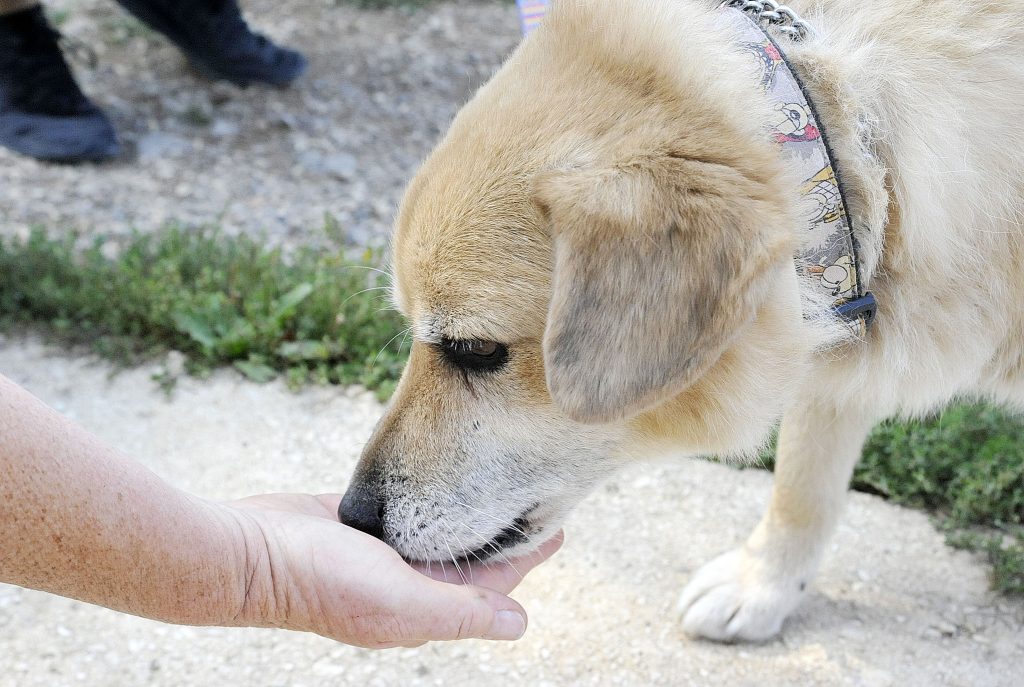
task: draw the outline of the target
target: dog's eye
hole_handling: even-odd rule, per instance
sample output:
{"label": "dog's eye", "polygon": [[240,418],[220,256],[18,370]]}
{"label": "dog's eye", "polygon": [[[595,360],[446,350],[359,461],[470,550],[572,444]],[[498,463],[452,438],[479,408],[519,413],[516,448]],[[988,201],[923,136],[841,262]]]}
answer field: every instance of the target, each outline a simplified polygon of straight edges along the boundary
{"label": "dog's eye", "polygon": [[446,339],[441,342],[441,348],[446,358],[453,364],[461,369],[477,371],[493,371],[503,366],[508,358],[508,348],[504,345],[493,341],[471,340],[454,340]]}

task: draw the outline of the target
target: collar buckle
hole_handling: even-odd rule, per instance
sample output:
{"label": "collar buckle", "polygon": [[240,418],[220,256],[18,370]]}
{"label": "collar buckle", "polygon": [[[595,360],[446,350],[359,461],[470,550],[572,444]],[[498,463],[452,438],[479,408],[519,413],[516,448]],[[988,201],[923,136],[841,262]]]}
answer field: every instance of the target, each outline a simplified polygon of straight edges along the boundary
{"label": "collar buckle", "polygon": [[836,313],[847,322],[854,323],[858,321],[862,322],[865,329],[870,328],[877,312],[877,303],[874,296],[871,292],[867,292],[862,296],[839,303],[834,306]]}

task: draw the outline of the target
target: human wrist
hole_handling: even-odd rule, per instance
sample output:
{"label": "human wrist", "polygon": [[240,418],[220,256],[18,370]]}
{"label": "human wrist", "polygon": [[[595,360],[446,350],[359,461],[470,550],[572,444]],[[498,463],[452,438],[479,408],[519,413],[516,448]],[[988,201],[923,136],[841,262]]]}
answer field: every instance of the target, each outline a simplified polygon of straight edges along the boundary
{"label": "human wrist", "polygon": [[228,541],[225,550],[230,552],[229,557],[232,573],[231,593],[225,595],[225,606],[218,621],[210,624],[244,627],[287,627],[288,596],[280,590],[286,588],[283,580],[277,579],[282,571],[273,565],[272,547],[264,525],[256,514],[229,504],[208,502]]}
{"label": "human wrist", "polygon": [[260,538],[258,528],[228,506],[179,491],[179,496],[184,502],[183,510],[190,514],[185,519],[192,533],[182,538],[184,549],[175,548],[179,556],[165,556],[166,576],[176,592],[169,594],[156,594],[154,609],[138,614],[171,623],[201,626],[240,626],[253,624],[242,619],[246,612],[248,593],[258,576],[254,571],[260,567],[257,553]]}

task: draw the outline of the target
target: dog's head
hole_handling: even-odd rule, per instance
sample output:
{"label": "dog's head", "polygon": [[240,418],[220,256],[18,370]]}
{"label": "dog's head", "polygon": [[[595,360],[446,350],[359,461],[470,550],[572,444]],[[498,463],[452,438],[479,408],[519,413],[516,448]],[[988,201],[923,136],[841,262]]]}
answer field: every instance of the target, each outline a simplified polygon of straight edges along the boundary
{"label": "dog's head", "polygon": [[644,19],[599,16],[616,3],[564,3],[463,110],[412,183],[400,210],[394,247],[396,300],[415,333],[410,360],[389,409],[372,436],[342,507],[343,521],[379,535],[409,559],[438,560],[517,553],[543,541],[595,483],[624,461],[666,443],[690,453],[740,453],[756,449],[776,420],[790,386],[790,363],[805,350],[792,256],[790,202],[775,154],[760,127],[771,112],[757,110],[756,84],[748,81],[742,59],[715,42],[724,39],[709,26],[689,44],[690,62],[678,58],[674,23],[687,18],[667,8]]}

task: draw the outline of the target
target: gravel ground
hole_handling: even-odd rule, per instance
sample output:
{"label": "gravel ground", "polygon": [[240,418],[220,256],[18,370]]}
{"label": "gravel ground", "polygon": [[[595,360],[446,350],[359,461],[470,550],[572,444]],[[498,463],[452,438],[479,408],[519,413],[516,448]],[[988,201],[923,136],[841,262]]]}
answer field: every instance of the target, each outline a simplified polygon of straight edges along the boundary
{"label": "gravel ground", "polygon": [[[813,685],[1010,687],[1019,684],[1024,662],[1024,604],[988,593],[985,567],[972,555],[947,548],[925,515],[855,493],[813,595],[786,627],[782,638],[761,646],[726,646],[685,639],[672,616],[673,603],[692,570],[744,538],[768,498],[769,474],[681,460],[631,468],[600,489],[570,519],[564,551],[532,574],[515,594],[531,613],[531,626],[523,641],[501,645],[475,641],[377,653],[340,646],[322,638],[279,631],[173,627],[42,594],[0,585],[0,687],[75,685],[258,686],[343,685],[669,685]],[[0,341],[0,370],[179,486],[210,497],[225,498],[276,490],[341,491],[381,408],[369,392],[314,388],[295,395],[279,384],[258,386],[225,371],[206,381],[183,379],[169,400],[150,378],[156,367],[117,373],[94,361],[48,350],[32,340]]]}
{"label": "gravel ground", "polygon": [[126,159],[100,166],[65,167],[40,164],[0,149],[0,234],[24,233],[29,227],[117,234],[136,228],[146,232],[172,221],[194,224],[218,223],[228,232],[255,232],[277,243],[315,238],[327,215],[337,221],[353,243],[383,241],[405,184],[457,110],[500,63],[520,38],[515,6],[505,3],[447,3],[426,10],[394,9],[381,12],[362,11],[328,0],[242,0],[251,23],[277,40],[302,48],[310,59],[310,71],[287,91],[255,86],[244,90],[222,83],[212,84],[190,71],[175,48],[131,18],[111,0],[45,0],[66,35],[96,52],[99,65],[90,69],[80,50],[68,50],[84,90],[111,116],[127,149]]}

